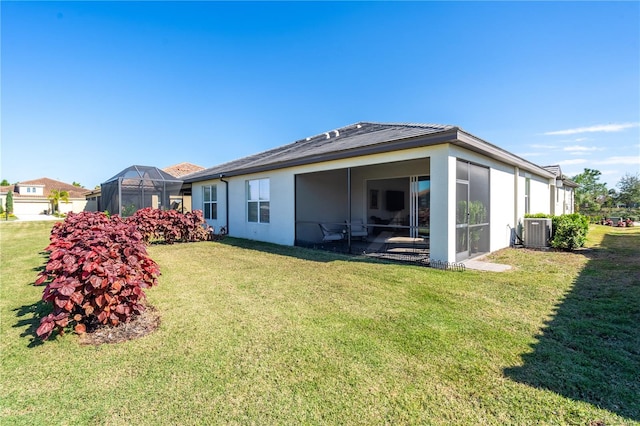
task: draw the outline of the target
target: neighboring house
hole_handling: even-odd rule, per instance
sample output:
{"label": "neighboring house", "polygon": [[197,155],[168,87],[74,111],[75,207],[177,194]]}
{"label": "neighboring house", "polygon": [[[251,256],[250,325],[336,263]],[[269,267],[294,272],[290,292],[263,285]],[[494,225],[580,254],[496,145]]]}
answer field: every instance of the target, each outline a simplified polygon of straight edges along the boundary
{"label": "neighboring house", "polygon": [[431,124],[392,124],[361,122],[184,176],[184,182],[192,185],[193,208],[202,208],[208,223],[216,227],[225,226],[231,236],[288,245],[305,245],[323,240],[319,224],[364,223],[373,235],[377,230],[392,235],[405,235],[411,238],[429,237],[431,259],[450,262],[462,260],[509,246],[526,213],[552,213],[551,198],[557,187],[556,174],[472,135],[455,126]]}
{"label": "neighboring house", "polygon": [[[185,162],[164,168],[163,171],[168,173],[176,178],[181,179],[185,176],[191,174],[204,170],[205,168],[188,162]],[[183,184],[180,194],[181,196],[176,198],[175,201],[179,202],[177,209],[183,212],[188,212],[192,210],[192,201],[191,184]]]}
{"label": "neighboring house", "polygon": [[60,200],[59,205],[59,213],[78,212],[84,211],[87,204],[86,196],[87,190],[67,183],[47,178],[41,178],[39,179],[21,182],[14,185],[2,187],[0,189],[0,200],[4,209],[6,198],[7,191],[13,191],[13,196],[14,214],[19,217],[22,215],[50,214],[53,208],[51,200],[48,198],[53,190],[66,191],[69,193],[68,202]]}
{"label": "neighboring house", "polygon": [[181,178],[187,175],[204,170],[205,168],[201,166],[186,162],[183,162],[172,166],[166,167],[162,169],[164,172],[168,173],[176,178]]}
{"label": "neighboring house", "polygon": [[550,192],[551,200],[550,202],[551,208],[550,214],[555,215],[570,214],[574,213],[575,189],[580,185],[563,175],[559,165],[554,165],[552,166],[546,166],[543,168],[553,173],[554,173],[556,179],[555,190]]}
{"label": "neighboring house", "polygon": [[[121,214],[121,208],[132,206],[137,208],[148,207],[174,208],[184,212],[191,210],[190,186],[183,188],[184,194],[179,194],[182,183],[181,177],[204,169],[204,167],[185,162],[161,169],[151,166],[131,166],[114,176],[97,188],[86,193],[89,211],[101,211],[113,209],[112,213]],[[109,191],[107,197],[103,199],[103,192],[105,188],[115,188]],[[172,186],[178,185],[178,189],[174,191],[166,185]]]}

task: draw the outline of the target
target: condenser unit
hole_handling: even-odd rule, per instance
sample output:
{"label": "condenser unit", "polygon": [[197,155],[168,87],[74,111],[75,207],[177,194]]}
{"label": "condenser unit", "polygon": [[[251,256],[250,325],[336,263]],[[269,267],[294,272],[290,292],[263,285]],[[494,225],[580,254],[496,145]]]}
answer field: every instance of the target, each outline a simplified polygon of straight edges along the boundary
{"label": "condenser unit", "polygon": [[524,218],[524,246],[527,247],[539,248],[548,247],[550,244],[552,225],[552,220],[549,218]]}

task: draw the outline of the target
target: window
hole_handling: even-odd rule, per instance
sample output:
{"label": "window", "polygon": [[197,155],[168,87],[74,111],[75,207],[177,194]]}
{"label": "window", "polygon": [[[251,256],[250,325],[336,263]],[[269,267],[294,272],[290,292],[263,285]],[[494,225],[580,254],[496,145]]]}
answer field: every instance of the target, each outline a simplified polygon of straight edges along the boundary
{"label": "window", "polygon": [[270,223],[270,207],[269,203],[270,193],[270,183],[269,179],[260,179],[258,180],[251,180],[247,181],[247,218],[248,222],[263,223]]}
{"label": "window", "polygon": [[30,193],[31,191],[31,187],[27,187],[27,193]]}
{"label": "window", "polygon": [[208,186],[203,186],[203,208],[204,216],[205,220],[217,220],[217,185],[212,185]]}
{"label": "window", "polygon": [[526,176],[525,181],[525,214],[531,213],[530,212],[530,178]]}

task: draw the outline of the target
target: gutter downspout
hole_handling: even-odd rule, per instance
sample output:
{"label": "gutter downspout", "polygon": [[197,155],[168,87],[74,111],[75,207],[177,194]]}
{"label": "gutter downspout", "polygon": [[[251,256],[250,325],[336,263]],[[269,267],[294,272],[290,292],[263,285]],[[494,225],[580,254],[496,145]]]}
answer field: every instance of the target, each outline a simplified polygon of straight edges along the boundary
{"label": "gutter downspout", "polygon": [[347,170],[347,183],[348,189],[347,187],[348,216],[347,237],[348,247],[348,251],[351,255],[351,237],[352,215],[352,208],[351,204],[352,200],[351,199],[352,195],[351,190],[351,166]]}
{"label": "gutter downspout", "polygon": [[518,166],[514,166],[514,177],[515,175],[514,181],[515,185],[514,186],[514,228],[518,229],[517,228],[518,220],[518,203],[519,193],[518,189],[519,179],[519,173],[520,171]]}
{"label": "gutter downspout", "polygon": [[225,206],[226,218],[225,216],[226,222],[226,230],[227,236],[229,233],[229,182],[223,179],[224,175],[220,174],[219,178],[221,182],[225,182]]}

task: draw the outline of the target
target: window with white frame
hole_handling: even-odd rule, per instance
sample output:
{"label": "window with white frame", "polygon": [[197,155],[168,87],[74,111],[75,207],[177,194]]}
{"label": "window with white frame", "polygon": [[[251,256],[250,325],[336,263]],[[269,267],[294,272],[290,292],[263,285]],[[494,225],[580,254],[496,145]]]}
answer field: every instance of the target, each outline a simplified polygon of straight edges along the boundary
{"label": "window with white frame", "polygon": [[270,223],[270,181],[267,177],[266,179],[251,180],[247,181],[247,222],[264,223]]}
{"label": "window with white frame", "polygon": [[209,185],[207,186],[203,186],[203,208],[204,216],[205,220],[217,220],[217,185]]}
{"label": "window with white frame", "polygon": [[525,179],[525,214],[531,213],[530,212],[530,188],[531,182],[530,184],[531,179],[527,176]]}

